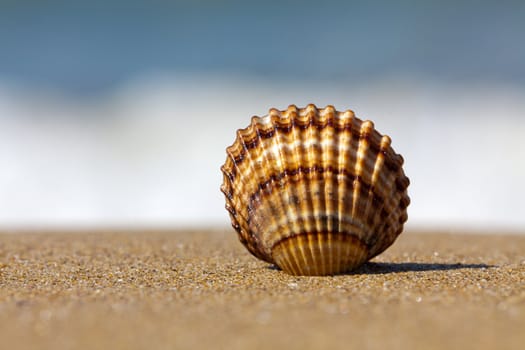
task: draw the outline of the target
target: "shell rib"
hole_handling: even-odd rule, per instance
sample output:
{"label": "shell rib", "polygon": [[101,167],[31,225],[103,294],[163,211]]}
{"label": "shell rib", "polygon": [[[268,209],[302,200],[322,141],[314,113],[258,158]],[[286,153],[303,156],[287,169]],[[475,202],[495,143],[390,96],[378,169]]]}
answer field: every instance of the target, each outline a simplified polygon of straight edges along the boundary
{"label": "shell rib", "polygon": [[409,181],[402,170],[403,158],[392,150],[390,137],[377,133],[371,121],[362,121],[350,110],[338,113],[332,105],[320,110],[310,103],[304,110],[292,105],[285,111],[271,109],[266,117],[253,117],[248,128],[237,130],[237,137],[233,145],[227,148],[227,160],[221,168],[224,178],[221,190],[226,196],[226,208],[240,240],[252,254],[263,260],[277,265],[285,272],[296,275],[333,275],[354,269],[383,251],[390,246],[401,232],[407,217],[406,209],[410,202],[407,192]]}

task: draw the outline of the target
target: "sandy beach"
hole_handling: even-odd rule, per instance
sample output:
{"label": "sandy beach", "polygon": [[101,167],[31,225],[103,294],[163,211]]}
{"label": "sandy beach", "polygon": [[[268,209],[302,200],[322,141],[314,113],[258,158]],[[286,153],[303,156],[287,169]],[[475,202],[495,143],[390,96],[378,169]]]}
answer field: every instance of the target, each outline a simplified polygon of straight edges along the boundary
{"label": "sandy beach", "polygon": [[395,244],[383,254],[353,273],[331,277],[293,277],[255,259],[240,245],[233,230],[215,231],[195,231],[171,232],[0,233],[0,338],[5,349],[165,349],[192,348],[241,349],[285,348],[290,349],[352,348],[371,349],[522,349],[525,339],[525,235],[489,235],[404,232]]}

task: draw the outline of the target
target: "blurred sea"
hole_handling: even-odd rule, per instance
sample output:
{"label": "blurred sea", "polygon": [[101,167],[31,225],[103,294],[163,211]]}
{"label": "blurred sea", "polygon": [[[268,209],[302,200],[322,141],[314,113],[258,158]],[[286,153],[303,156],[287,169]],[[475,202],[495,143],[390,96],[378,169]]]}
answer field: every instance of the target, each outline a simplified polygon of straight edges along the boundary
{"label": "blurred sea", "polygon": [[523,2],[419,1],[322,2],[296,1],[267,2],[211,1],[94,1],[86,3],[59,1],[2,1],[0,7],[0,227],[111,226],[227,226],[229,221],[219,189],[222,178],[219,168],[238,128],[247,126],[252,115],[265,115],[270,107],[285,108],[292,103],[302,106],[312,102],[321,107],[331,103],[339,109],[352,108],[360,118],[372,119],[380,132],[391,135],[394,148],[404,156],[406,173],[411,178],[408,227],[488,229],[525,231],[524,181],[525,175],[525,51],[525,6]]}

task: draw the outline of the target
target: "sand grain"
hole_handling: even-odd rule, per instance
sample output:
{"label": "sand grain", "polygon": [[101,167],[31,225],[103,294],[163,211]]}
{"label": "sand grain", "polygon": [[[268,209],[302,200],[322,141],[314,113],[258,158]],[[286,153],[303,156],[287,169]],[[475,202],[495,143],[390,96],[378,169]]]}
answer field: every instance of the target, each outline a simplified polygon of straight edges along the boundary
{"label": "sand grain", "polygon": [[521,349],[525,341],[525,236],[440,234],[403,234],[393,247],[355,273],[332,277],[292,277],[256,260],[238,243],[234,233],[230,230],[223,232],[200,231],[129,233],[68,233],[0,234],[0,338],[7,349],[51,349],[64,348],[87,349],[134,349],[213,348],[236,349],[280,348],[299,349],[317,348],[412,349],[474,348],[479,349]]}

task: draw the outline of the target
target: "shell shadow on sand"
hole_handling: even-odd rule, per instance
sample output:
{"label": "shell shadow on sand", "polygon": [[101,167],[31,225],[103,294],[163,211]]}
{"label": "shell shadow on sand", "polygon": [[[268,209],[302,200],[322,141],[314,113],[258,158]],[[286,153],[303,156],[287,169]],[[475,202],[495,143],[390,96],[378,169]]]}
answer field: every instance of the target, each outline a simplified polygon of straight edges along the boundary
{"label": "shell shadow on sand", "polygon": [[347,274],[383,274],[405,272],[416,272],[439,271],[445,271],[463,269],[477,269],[492,268],[497,266],[483,264],[473,264],[451,263],[427,263],[405,262],[397,263],[375,262],[368,262],[356,270],[352,271]]}
{"label": "shell shadow on sand", "polygon": [[[386,274],[408,272],[418,272],[441,271],[446,271],[464,269],[477,269],[494,268],[498,267],[494,265],[480,264],[445,263],[427,263],[405,262],[397,263],[375,262],[368,262],[355,270],[349,271],[337,275],[363,275]],[[272,270],[281,270],[277,265],[271,265],[267,267]]]}

